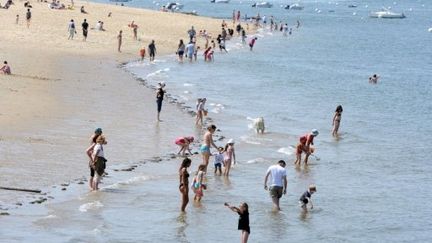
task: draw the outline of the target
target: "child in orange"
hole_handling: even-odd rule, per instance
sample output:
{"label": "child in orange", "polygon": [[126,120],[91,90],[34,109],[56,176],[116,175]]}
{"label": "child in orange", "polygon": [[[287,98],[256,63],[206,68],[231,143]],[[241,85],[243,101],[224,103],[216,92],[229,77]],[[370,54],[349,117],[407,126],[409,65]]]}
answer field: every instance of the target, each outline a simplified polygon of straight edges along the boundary
{"label": "child in orange", "polygon": [[139,52],[140,58],[141,56],[141,61],[143,61],[145,56],[146,51],[144,47],[142,47]]}

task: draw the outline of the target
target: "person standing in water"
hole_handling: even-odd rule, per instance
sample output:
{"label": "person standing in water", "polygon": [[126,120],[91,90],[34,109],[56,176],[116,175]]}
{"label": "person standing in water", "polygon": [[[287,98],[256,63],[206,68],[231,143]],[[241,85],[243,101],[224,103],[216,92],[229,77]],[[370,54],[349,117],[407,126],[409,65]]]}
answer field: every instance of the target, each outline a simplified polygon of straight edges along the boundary
{"label": "person standing in water", "polygon": [[235,155],[234,144],[234,140],[230,138],[226,145],[224,151],[224,171],[223,175],[225,176],[229,176],[229,174],[231,167],[232,164],[235,164],[236,160]]}
{"label": "person standing in water", "polygon": [[89,188],[92,189],[93,189],[93,180],[95,175],[95,171],[93,165],[93,160],[92,156],[96,142],[98,137],[102,135],[102,130],[101,128],[97,128],[94,132],[94,133],[90,139],[91,143],[91,145],[86,149],[86,153],[89,158],[89,165],[90,171]]}
{"label": "person standing in water", "polygon": [[189,201],[189,195],[188,197],[189,189],[189,176],[190,176],[187,170],[190,166],[192,161],[188,158],[185,158],[182,162],[182,163],[179,170],[179,189],[182,195],[182,198],[181,211],[185,213],[185,209]]}
{"label": "person standing in water", "polygon": [[241,243],[247,243],[250,232],[249,218],[248,205],[247,203],[243,202],[238,208],[233,206],[231,206],[227,203],[223,204],[234,212],[238,213],[239,215],[238,230],[241,230]]}
{"label": "person standing in water", "polygon": [[106,161],[103,148],[103,145],[107,143],[104,136],[100,135],[101,136],[98,136],[96,140],[96,144],[94,147],[92,156],[92,160],[93,164],[92,163],[93,168],[95,171],[95,176],[93,180],[92,189],[93,190],[99,190],[98,186],[103,175],[106,167]]}
{"label": "person standing in water", "polygon": [[333,129],[332,134],[334,137],[338,136],[338,130],[340,125],[343,109],[341,105],[338,105],[335,111],[335,113],[333,119]]}
{"label": "person standing in water", "polygon": [[187,150],[189,151],[189,155],[192,155],[192,152],[190,148],[190,144],[194,141],[194,137],[193,136],[190,136],[186,137],[180,137],[175,140],[175,144],[181,147],[178,153],[176,153],[182,156],[185,156],[186,149]]}
{"label": "person standing in water", "polygon": [[205,181],[204,179],[206,172],[206,165],[202,164],[200,166],[199,164],[198,170],[193,180],[192,187],[193,190],[195,194],[194,199],[194,201],[200,202],[203,196],[204,196],[203,191],[207,189],[206,184],[203,182]]}
{"label": "person standing in water", "polygon": [[164,83],[160,83],[160,85],[157,90],[156,94],[157,112],[157,121],[161,122],[160,118],[160,114],[162,107],[162,105],[164,97],[165,92],[163,88],[165,87],[165,85]]}
{"label": "person standing in water", "polygon": [[280,198],[284,195],[286,194],[287,184],[287,174],[285,168],[286,164],[284,160],[279,160],[277,164],[275,165],[270,166],[267,171],[264,182],[264,189],[266,190],[268,189],[267,182],[270,175],[271,177],[271,183],[269,189],[273,204],[273,208],[279,211],[281,210],[279,204]]}
{"label": "person standing in water", "polygon": [[209,158],[211,154],[210,151],[210,147],[212,146],[216,149],[218,150],[218,148],[215,144],[213,140],[213,135],[216,130],[216,126],[215,125],[211,125],[207,127],[207,130],[203,137],[203,143],[200,148],[200,151],[202,155],[203,161],[204,166],[205,164],[205,171],[207,171],[207,167],[209,162]]}
{"label": "person standing in water", "polygon": [[183,56],[185,51],[185,47],[184,43],[182,39],[180,39],[178,46],[177,52],[176,52],[178,56],[178,60],[179,62],[183,62]]}
{"label": "person standing in water", "polygon": [[203,125],[203,118],[205,114],[206,110],[205,109],[206,98],[200,98],[197,100],[196,111],[196,125],[201,124],[199,125]]}
{"label": "person standing in water", "polygon": [[252,38],[250,42],[249,41],[250,51],[253,51],[253,48],[257,39],[257,37],[253,37],[255,38]]}
{"label": "person standing in water", "polygon": [[153,39],[152,42],[149,44],[148,48],[149,52],[149,56],[150,62],[154,61],[155,56],[156,52],[156,49],[155,42]]}
{"label": "person standing in water", "polygon": [[120,30],[118,36],[117,35],[118,45],[118,50],[119,54],[121,52],[122,38],[122,30]]}

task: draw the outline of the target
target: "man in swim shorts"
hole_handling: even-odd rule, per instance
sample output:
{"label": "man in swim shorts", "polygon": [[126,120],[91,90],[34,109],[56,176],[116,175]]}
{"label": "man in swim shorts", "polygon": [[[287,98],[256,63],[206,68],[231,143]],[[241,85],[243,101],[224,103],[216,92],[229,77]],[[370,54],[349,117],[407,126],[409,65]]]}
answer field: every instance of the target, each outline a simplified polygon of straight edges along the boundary
{"label": "man in swim shorts", "polygon": [[203,139],[203,143],[200,148],[200,151],[202,155],[203,159],[203,163],[206,167],[205,168],[205,172],[207,172],[208,162],[209,164],[210,150],[210,146],[212,146],[216,149],[218,149],[218,148],[215,144],[212,137],[213,134],[216,130],[216,126],[214,125],[209,125],[211,126],[207,127],[207,132],[204,134]]}
{"label": "man in swim shorts", "polygon": [[286,164],[284,160],[280,160],[276,165],[273,165],[268,168],[265,178],[264,185],[264,189],[266,190],[268,189],[267,184],[268,178],[271,174],[271,183],[269,189],[273,204],[273,208],[279,211],[280,210],[279,201],[282,196],[282,195],[286,194],[287,183],[286,172],[285,168]]}

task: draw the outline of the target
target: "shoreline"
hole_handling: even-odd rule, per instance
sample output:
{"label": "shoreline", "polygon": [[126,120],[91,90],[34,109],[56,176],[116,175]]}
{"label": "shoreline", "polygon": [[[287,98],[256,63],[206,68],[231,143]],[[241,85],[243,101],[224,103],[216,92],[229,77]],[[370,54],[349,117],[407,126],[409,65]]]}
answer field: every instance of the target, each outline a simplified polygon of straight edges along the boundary
{"label": "shoreline", "polygon": [[[0,77],[1,83],[0,90],[2,107],[8,107],[0,112],[0,125],[9,129],[0,133],[0,143],[2,144],[0,172],[4,174],[4,186],[43,189],[42,194],[31,195],[23,193],[0,191],[1,209],[18,208],[31,202],[40,203],[49,202],[50,189],[54,187],[67,187],[71,183],[87,184],[83,177],[70,175],[88,175],[84,150],[88,143],[87,138],[95,127],[102,126],[107,133],[108,142],[121,138],[125,123],[129,128],[148,127],[154,125],[153,113],[157,112],[153,100],[153,91],[130,74],[124,75],[125,71],[121,65],[137,58],[138,48],[134,52],[128,51],[136,45],[127,46],[127,51],[120,54],[115,52],[115,45],[107,50],[105,45],[90,51],[81,47],[86,43],[79,41],[67,42],[67,34],[52,33],[63,44],[52,47],[45,45],[38,47],[34,40],[27,39],[12,41],[22,32],[28,31],[24,27],[5,24],[5,33],[0,39],[4,45],[0,48],[11,65],[13,75]],[[151,154],[145,158],[157,159],[158,155],[172,158],[169,152],[159,155],[160,148],[172,145],[175,136],[193,133],[196,129],[188,125],[173,134],[172,128],[166,128],[170,120],[176,120],[179,116],[186,120],[194,121],[189,117],[194,115],[192,110],[187,111],[168,96],[161,115],[169,120],[161,123],[160,127],[167,130],[163,132],[157,128],[159,135],[163,135],[158,144],[149,144],[156,135],[150,131],[150,136],[137,139],[149,139],[145,143],[144,154]],[[170,39],[173,44],[177,42],[175,35],[185,38],[189,20],[217,25],[216,21],[207,18],[163,13],[148,10],[113,6],[119,11],[154,14],[161,16],[165,14],[169,18],[178,17],[182,20],[183,31],[178,31],[178,26],[169,26],[176,29]],[[142,107],[139,117],[145,117],[148,105],[151,118],[147,118],[147,124],[142,125],[140,120],[128,121],[127,112],[113,116],[121,119],[111,119],[112,114],[122,109],[124,105]],[[123,158],[119,155],[111,155],[115,150],[124,151],[124,144],[117,149],[109,144],[110,161],[120,161],[125,167],[118,170],[133,170],[139,158]],[[35,19],[39,11],[51,14],[61,10],[43,9],[44,3],[34,3],[32,10]],[[132,97],[129,102],[116,107],[115,97],[134,96],[130,91],[145,102],[138,101]],[[175,49],[175,44],[169,48],[170,43],[161,41],[159,56],[168,54],[170,49]],[[21,6],[16,5],[7,12],[5,18],[13,16],[15,11],[26,10]],[[90,12],[93,7],[105,6],[105,4],[77,2],[77,6],[83,3]],[[108,109],[100,117],[92,117],[92,113],[101,109]],[[117,81],[126,81],[129,88],[123,90],[124,94],[117,94],[124,87]],[[96,100],[105,101],[107,97],[115,100],[104,104],[92,103]],[[80,47],[76,53],[71,54],[70,44]],[[65,25],[70,17],[57,15],[55,19],[63,19]],[[46,40],[46,36],[36,36],[32,33],[32,37]],[[30,32],[36,27],[37,23],[31,23]],[[53,16],[43,16],[48,23]],[[134,139],[134,135],[129,135],[126,139]],[[132,87],[144,85],[145,89]],[[55,30],[57,23],[49,29]],[[75,13],[65,10],[61,13]],[[89,45],[94,47],[94,43],[88,41]],[[126,26],[129,20],[123,22]],[[21,152],[22,147],[27,149]]]}

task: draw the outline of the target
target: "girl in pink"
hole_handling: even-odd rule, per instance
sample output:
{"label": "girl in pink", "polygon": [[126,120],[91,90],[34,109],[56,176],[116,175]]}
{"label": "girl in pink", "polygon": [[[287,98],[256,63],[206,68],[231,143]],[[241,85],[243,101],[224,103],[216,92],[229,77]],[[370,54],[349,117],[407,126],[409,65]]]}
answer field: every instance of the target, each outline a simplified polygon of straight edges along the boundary
{"label": "girl in pink", "polygon": [[233,138],[232,140],[231,138],[227,143],[225,147],[224,160],[224,171],[223,175],[225,176],[229,176],[230,168],[231,170],[231,164],[233,163],[234,165],[236,161],[235,157],[234,142]]}
{"label": "girl in pink", "polygon": [[191,149],[190,149],[189,145],[194,141],[194,137],[192,136],[188,136],[190,137],[180,137],[175,140],[175,144],[181,147],[178,153],[179,154],[181,153],[182,156],[186,156],[185,155],[186,150],[188,150],[190,155],[192,155]]}

